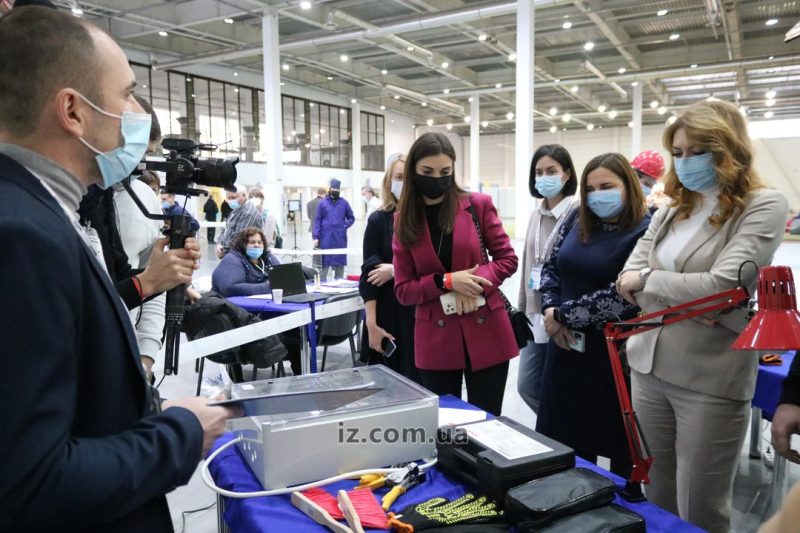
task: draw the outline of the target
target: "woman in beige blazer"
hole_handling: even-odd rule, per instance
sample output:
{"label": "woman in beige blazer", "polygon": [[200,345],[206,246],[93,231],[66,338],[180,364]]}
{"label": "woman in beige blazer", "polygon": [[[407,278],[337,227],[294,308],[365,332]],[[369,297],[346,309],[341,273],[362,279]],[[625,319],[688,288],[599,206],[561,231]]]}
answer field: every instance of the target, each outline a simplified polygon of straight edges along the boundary
{"label": "woman in beige blazer", "polygon": [[[759,266],[768,265],[781,241],[788,208],[785,197],[767,188],[753,167],[753,153],[745,121],[736,106],[722,101],[703,101],[688,108],[663,134],[664,146],[673,153],[672,166],[666,177],[665,191],[672,201],[655,214],[649,228],[632,253],[616,284],[621,295],[648,313],[738,286],[739,265],[751,260]],[[646,494],[654,503],[711,532],[727,532],[730,527],[730,502],[734,475],[747,426],[749,404],[754,392],[757,369],[757,353],[730,349],[747,321],[747,310],[741,308],[726,314],[700,317],[631,337],[626,345],[631,372],[633,402],[654,457]],[[754,290],[757,273],[752,265],[742,268],[743,283]]]}

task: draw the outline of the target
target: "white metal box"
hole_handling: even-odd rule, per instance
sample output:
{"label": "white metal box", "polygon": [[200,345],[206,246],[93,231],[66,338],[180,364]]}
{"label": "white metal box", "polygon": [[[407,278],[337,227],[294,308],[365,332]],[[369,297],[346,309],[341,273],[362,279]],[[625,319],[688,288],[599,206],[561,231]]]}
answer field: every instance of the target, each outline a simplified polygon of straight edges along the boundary
{"label": "white metal box", "polygon": [[438,397],[426,389],[382,365],[370,366],[238,384],[232,386],[232,397],[237,398],[269,394],[356,387],[362,385],[383,389],[371,395],[333,410],[246,417],[229,422],[234,432],[245,439],[236,445],[266,490],[277,489],[319,480],[350,471],[373,468],[434,457],[438,422]]}

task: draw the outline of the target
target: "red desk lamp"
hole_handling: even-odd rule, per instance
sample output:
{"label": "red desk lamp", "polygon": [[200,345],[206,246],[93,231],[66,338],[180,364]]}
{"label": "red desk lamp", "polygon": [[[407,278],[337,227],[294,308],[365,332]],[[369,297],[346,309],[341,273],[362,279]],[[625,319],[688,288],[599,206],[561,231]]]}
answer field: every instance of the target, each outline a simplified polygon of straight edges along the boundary
{"label": "red desk lamp", "polygon": [[[630,501],[640,501],[645,499],[641,490],[641,483],[649,483],[649,470],[653,459],[631,402],[619,355],[618,342],[640,333],[716,311],[726,312],[749,304],[750,294],[740,281],[739,287],[622,322],[607,323],[604,328],[605,336],[632,463],[631,474],[621,495]],[[796,307],[796,295],[792,272],[789,267],[778,266],[760,268],[758,276],[758,310],[732,347],[738,350],[772,350],[800,348],[800,315]]]}

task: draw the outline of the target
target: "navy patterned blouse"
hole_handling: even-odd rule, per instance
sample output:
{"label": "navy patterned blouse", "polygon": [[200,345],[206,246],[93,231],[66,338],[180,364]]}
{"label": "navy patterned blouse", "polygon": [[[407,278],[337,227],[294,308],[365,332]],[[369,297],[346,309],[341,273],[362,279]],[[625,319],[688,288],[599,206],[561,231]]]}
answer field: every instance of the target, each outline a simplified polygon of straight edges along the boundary
{"label": "navy patterned blouse", "polygon": [[621,233],[616,225],[601,223],[594,227],[588,243],[584,243],[579,239],[577,217],[574,217],[574,223],[565,223],[556,239],[550,260],[543,266],[541,288],[543,310],[552,307],[558,307],[561,322],[571,329],[580,330],[594,327],[610,321],[624,320],[635,316],[639,309],[623,299],[615,290],[615,282],[627,259],[638,241],[644,234],[651,221],[648,213],[635,228]]}

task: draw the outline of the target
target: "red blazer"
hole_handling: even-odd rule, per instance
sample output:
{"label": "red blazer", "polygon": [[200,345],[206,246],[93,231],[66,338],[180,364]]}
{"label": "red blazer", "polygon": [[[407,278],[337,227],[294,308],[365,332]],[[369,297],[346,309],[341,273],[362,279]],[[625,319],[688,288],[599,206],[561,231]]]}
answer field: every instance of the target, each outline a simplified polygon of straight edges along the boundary
{"label": "red blazer", "polygon": [[469,209],[470,202],[467,194],[460,198],[454,224],[452,270],[461,271],[480,265],[475,274],[490,280],[494,286],[484,290],[487,303],[476,311],[461,316],[444,314],[439,298],[444,293],[434,284],[434,273],[446,273],[434,250],[427,224],[422,224],[419,229],[417,242],[409,248],[400,243],[396,236],[393,240],[395,290],[398,300],[404,305],[415,305],[415,363],[418,368],[432,370],[449,370],[466,368],[464,346],[466,342],[472,369],[479,370],[507,361],[519,353],[508,316],[497,287],[516,271],[518,260],[490,197],[484,194],[470,193],[491,260],[488,264],[482,265],[479,239]]}

